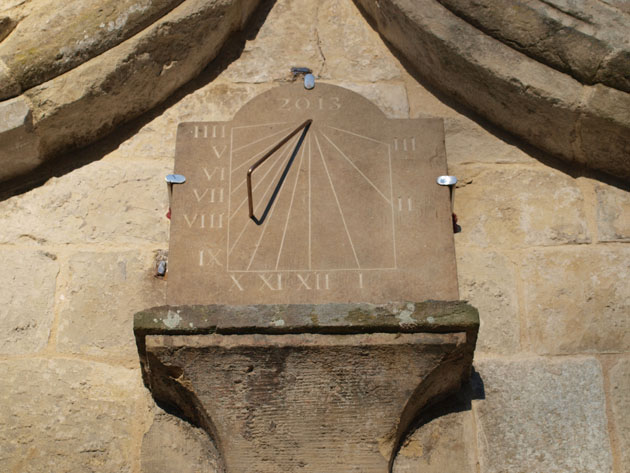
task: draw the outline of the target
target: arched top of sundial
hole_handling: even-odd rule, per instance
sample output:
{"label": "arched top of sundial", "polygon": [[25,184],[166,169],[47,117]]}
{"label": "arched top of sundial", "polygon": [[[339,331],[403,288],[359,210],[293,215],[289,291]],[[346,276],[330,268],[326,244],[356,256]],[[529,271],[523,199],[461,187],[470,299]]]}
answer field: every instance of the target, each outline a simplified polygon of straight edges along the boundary
{"label": "arched top of sundial", "polygon": [[372,102],[361,95],[345,88],[330,84],[318,82],[312,90],[305,89],[300,79],[294,83],[282,85],[269,90],[257,96],[244,105],[234,116],[234,121],[243,122],[260,122],[265,119],[276,120],[280,118],[287,121],[294,120],[313,119],[315,124],[322,120],[339,124],[359,121],[364,124],[370,121],[381,121],[386,119],[385,114]]}

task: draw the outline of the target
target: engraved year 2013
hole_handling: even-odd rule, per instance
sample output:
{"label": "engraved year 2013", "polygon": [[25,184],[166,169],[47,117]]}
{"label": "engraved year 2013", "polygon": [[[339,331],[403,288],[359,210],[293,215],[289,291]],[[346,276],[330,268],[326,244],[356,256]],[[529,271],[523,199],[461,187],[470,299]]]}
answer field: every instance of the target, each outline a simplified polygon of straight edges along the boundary
{"label": "engraved year 2013", "polygon": [[296,99],[292,98],[282,98],[280,103],[279,110],[285,111],[296,110],[326,110],[330,111],[339,110],[341,107],[341,103],[339,97],[322,97],[311,99],[304,97],[300,97]]}

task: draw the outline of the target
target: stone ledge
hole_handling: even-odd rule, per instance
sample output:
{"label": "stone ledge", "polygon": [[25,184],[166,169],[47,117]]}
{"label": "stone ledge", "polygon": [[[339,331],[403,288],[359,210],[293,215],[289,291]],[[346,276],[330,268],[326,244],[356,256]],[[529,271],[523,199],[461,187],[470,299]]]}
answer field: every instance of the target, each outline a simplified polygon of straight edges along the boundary
{"label": "stone ledge", "polygon": [[136,338],[157,334],[180,335],[207,334],[281,334],[304,333],[339,334],[366,333],[411,333],[428,332],[432,333],[465,332],[475,336],[479,326],[479,315],[475,308],[463,301],[429,301],[420,303],[407,302],[384,304],[305,304],[230,306],[226,305],[162,306],[149,309],[136,313],[134,317],[134,330]]}

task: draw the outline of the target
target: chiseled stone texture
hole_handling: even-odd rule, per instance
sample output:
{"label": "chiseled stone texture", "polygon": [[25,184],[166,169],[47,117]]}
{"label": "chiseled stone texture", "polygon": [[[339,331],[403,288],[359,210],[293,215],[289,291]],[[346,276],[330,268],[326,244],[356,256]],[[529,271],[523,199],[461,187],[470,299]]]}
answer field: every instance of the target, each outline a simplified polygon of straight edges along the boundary
{"label": "chiseled stone texture", "polygon": [[57,345],[59,351],[93,355],[136,358],[137,354],[133,333],[133,313],[148,307],[165,304],[165,281],[155,277],[155,258],[152,251],[129,251],[107,253],[83,252],[73,255],[69,262],[69,279],[60,292],[63,299],[61,303]]}
{"label": "chiseled stone texture", "polygon": [[92,362],[64,359],[50,360],[34,359],[0,362],[0,371],[3,381],[0,385],[0,470],[6,472],[35,473],[46,472],[83,473],[87,472],[112,473],[127,473],[132,471],[133,446],[130,440],[133,429],[133,419],[139,402],[144,396],[138,369],[131,370]]}
{"label": "chiseled stone texture", "polygon": [[630,248],[619,245],[614,246],[578,247],[559,249],[540,249],[531,251],[524,260],[521,274],[525,283],[525,321],[526,333],[523,340],[531,351],[541,354],[563,354],[593,352],[611,352],[626,351],[630,349],[630,292],[627,287],[630,276]]}
{"label": "chiseled stone texture", "polygon": [[619,360],[610,371],[610,396],[609,401],[612,405],[613,418],[611,424],[615,426],[618,445],[617,451],[620,452],[621,471],[630,471],[630,365],[630,358],[625,358]]}
{"label": "chiseled stone texture", "polygon": [[482,167],[451,165],[448,172],[457,176],[459,181],[455,196],[455,210],[463,231],[457,236],[460,242],[481,247],[518,247],[555,245],[591,242],[585,218],[583,195],[575,180],[565,174],[543,166],[529,167]]}
{"label": "chiseled stone texture", "polygon": [[598,236],[601,241],[630,241],[630,187],[625,189],[619,188],[602,183],[598,183],[595,188],[597,203],[597,218]]}
{"label": "chiseled stone texture", "polygon": [[212,441],[206,432],[177,417],[166,413],[158,409],[150,428],[143,438],[141,460],[141,473],[164,473],[168,472],[187,473],[219,473],[223,471],[219,465],[218,453]]}
{"label": "chiseled stone texture", "polygon": [[477,420],[477,433],[481,473],[511,473],[534,472],[557,473],[612,473],[612,455],[608,436],[602,373],[599,363],[593,359],[564,360],[550,361],[541,358],[518,361],[484,360],[475,364],[483,382],[485,398],[472,403]]}
{"label": "chiseled stone texture", "polygon": [[56,283],[59,267],[56,256],[45,252],[5,247],[0,249],[0,261],[2,261],[2,270],[0,274],[0,336],[0,354],[21,354],[35,352],[44,348],[47,343],[54,316],[54,300]]}
{"label": "chiseled stone texture", "polygon": [[[472,249],[459,246],[456,249],[460,299],[469,301],[471,305],[479,310],[480,322],[480,328],[476,348],[477,353],[482,352],[501,354],[516,353],[520,351],[520,330],[519,309],[515,268],[508,258],[496,252]],[[458,234],[454,239],[458,242]]]}
{"label": "chiseled stone texture", "polygon": [[15,196],[0,203],[0,243],[25,242],[75,244],[97,243],[104,244],[141,244],[167,241],[168,220],[164,217],[168,209],[167,192],[163,177],[172,171],[172,164],[167,162],[141,163],[102,160],[87,165],[58,178],[52,178],[44,185],[24,194]]}
{"label": "chiseled stone texture", "polygon": [[437,417],[424,424],[408,437],[402,446],[396,458],[393,469],[393,473],[456,473],[476,473],[474,449],[474,432],[470,410],[464,410],[460,412],[451,412]]}

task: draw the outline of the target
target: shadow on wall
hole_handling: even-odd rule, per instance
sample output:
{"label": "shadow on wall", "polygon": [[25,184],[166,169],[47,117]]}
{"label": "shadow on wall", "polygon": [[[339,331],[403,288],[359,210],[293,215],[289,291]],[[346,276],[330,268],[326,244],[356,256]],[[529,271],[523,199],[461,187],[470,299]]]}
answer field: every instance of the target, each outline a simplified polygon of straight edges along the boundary
{"label": "shadow on wall", "polygon": [[403,439],[397,451],[392,469],[392,473],[408,473],[420,471],[424,473],[472,473],[476,471],[476,445],[474,425],[472,418],[472,401],[485,399],[484,383],[478,372],[473,369],[470,379],[463,385],[459,391],[427,407],[410,427],[409,432]]}
{"label": "shadow on wall", "polygon": [[191,80],[168,97],[165,101],[136,118],[117,127],[114,131],[103,138],[83,148],[65,153],[56,159],[49,160],[27,174],[3,182],[0,189],[0,201],[28,191],[41,185],[52,177],[59,177],[85,165],[98,160],[116,149],[123,143],[139,131],[143,127],[182,99],[215,80],[229,65],[240,57],[244,49],[246,41],[255,39],[276,0],[261,0],[259,5],[251,16],[243,29],[232,34],[223,45],[217,55],[196,78]]}

